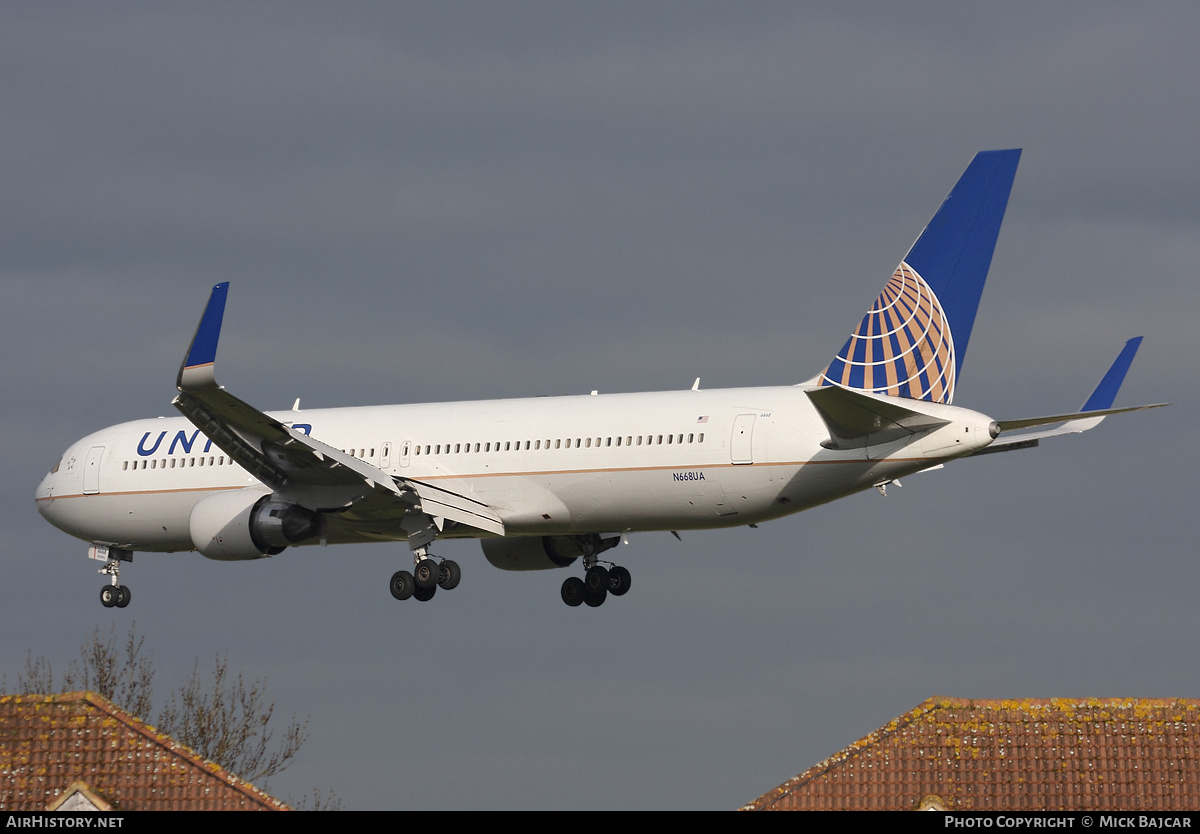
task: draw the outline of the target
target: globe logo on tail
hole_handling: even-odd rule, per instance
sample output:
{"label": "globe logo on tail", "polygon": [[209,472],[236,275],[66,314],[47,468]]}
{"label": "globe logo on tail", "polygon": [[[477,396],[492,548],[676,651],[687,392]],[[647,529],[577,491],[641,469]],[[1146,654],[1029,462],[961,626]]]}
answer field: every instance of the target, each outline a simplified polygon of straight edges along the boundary
{"label": "globe logo on tail", "polygon": [[950,404],[953,397],[956,367],[953,341],[948,320],[935,294],[923,278],[905,262],[901,262],[883,291],[840,352],[820,376],[820,385],[837,385],[892,396]]}

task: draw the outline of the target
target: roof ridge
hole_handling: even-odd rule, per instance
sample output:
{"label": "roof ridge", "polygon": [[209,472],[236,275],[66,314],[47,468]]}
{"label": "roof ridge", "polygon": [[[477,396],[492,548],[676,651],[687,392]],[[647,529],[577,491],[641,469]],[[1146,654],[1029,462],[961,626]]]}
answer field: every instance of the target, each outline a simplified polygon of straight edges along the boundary
{"label": "roof ridge", "polygon": [[892,719],[882,726],[838,751],[800,774],[786,781],[774,790],[745,806],[741,810],[754,810],[774,803],[840,764],[857,756],[933,710],[950,706],[963,706],[969,704],[969,700],[935,696],[924,701],[915,708]]}
{"label": "roof ridge", "polygon": [[34,694],[2,696],[1,700],[24,702],[61,703],[84,702],[110,716],[156,745],[189,761],[195,766],[222,780],[257,804],[279,810],[291,810],[290,806],[267,793],[223,766],[204,758],[191,748],[123,709],[101,694],[89,690],[45,695]]}
{"label": "roof ridge", "polygon": [[773,805],[834,769],[870,751],[907,727],[937,711],[955,709],[981,710],[986,709],[1021,711],[1039,709],[1064,711],[1082,709],[1158,709],[1176,707],[1187,709],[1200,709],[1200,699],[1190,698],[1070,697],[976,699],[935,696],[924,701],[913,709],[900,715],[746,805],[741,810],[759,810]]}

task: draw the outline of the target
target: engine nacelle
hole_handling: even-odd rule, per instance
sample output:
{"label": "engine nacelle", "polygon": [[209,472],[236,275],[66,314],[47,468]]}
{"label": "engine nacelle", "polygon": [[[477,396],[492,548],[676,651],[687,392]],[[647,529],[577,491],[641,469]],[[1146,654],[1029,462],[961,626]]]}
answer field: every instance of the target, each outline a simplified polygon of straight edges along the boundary
{"label": "engine nacelle", "polygon": [[254,489],[244,489],[217,493],[203,499],[194,506],[189,519],[190,536],[196,549],[207,558],[224,561],[246,560],[275,555],[291,545],[321,534],[325,527],[325,518],[320,514]]}
{"label": "engine nacelle", "polygon": [[620,537],[616,536],[605,539],[596,534],[573,536],[482,538],[481,543],[486,559],[496,568],[512,571],[539,570],[566,567],[582,556],[594,555],[614,547],[620,543]]}

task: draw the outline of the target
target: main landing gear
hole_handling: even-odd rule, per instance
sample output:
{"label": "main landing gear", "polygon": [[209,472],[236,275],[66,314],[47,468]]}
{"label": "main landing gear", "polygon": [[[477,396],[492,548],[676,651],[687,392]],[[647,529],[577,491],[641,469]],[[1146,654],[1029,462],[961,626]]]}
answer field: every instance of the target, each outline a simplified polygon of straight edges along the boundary
{"label": "main landing gear", "polygon": [[631,574],[624,566],[614,565],[608,569],[601,565],[592,556],[586,570],[584,578],[571,577],[564,581],[561,591],[562,600],[569,606],[574,607],[584,604],[593,608],[602,605],[609,595],[622,596],[631,588]]}
{"label": "main landing gear", "polygon": [[107,608],[115,607],[124,608],[130,603],[131,593],[128,587],[120,584],[119,577],[119,566],[121,561],[132,561],[132,552],[124,549],[102,545],[94,544],[89,548],[89,558],[107,562],[98,572],[111,577],[110,584],[103,586],[100,593],[100,599],[103,606]]}
{"label": "main landing gear", "polygon": [[421,601],[429,601],[439,587],[446,591],[452,590],[457,587],[461,579],[461,569],[456,562],[446,559],[439,562],[432,556],[425,554],[416,560],[413,571],[401,570],[392,575],[390,582],[390,590],[393,597],[398,600],[405,600],[411,597]]}
{"label": "main landing gear", "polygon": [[405,570],[397,571],[391,578],[389,585],[392,596],[398,600],[405,600],[411,597],[423,602],[432,599],[438,588],[448,591],[457,587],[461,579],[461,570],[456,562],[445,559],[439,560],[428,553],[428,548],[442,528],[444,521],[412,510],[405,515],[401,525],[408,534],[409,545],[413,553],[414,567],[412,572]]}

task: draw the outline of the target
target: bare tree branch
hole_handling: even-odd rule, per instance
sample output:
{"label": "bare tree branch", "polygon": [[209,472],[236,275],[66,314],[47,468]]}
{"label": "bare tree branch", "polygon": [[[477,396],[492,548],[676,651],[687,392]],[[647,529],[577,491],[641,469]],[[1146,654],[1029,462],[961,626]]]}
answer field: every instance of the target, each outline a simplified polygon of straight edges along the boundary
{"label": "bare tree branch", "polygon": [[[158,728],[212,761],[250,781],[265,779],[288,768],[309,736],[307,719],[302,723],[294,717],[276,738],[277,725],[272,725],[276,703],[267,699],[265,679],[257,679],[247,685],[241,674],[230,674],[228,657],[217,656],[210,680],[201,674],[198,660],[191,675],[177,691],[172,693],[156,721]],[[105,632],[98,627],[81,647],[79,659],[71,661],[57,686],[49,659],[28,654],[23,672],[18,673],[17,686],[20,694],[44,694],[85,690],[95,691],[127,711],[149,721],[153,711],[154,658],[143,651],[144,638],[138,636],[134,623],[121,645],[114,625]],[[313,801],[316,808],[340,809],[340,800],[331,792],[326,798],[314,789]],[[7,678],[0,680],[0,693],[6,689]]]}
{"label": "bare tree branch", "polygon": [[49,660],[43,656],[35,659],[30,651],[27,656],[24,671],[18,674],[18,693],[22,695],[45,693],[54,691],[52,669]]}
{"label": "bare tree branch", "polygon": [[69,663],[60,683],[56,687],[51,662],[43,656],[33,658],[32,651],[28,654],[23,672],[17,674],[19,694],[45,694],[54,692],[95,691],[132,714],[144,717],[150,714],[153,703],[154,660],[142,652],[143,638],[137,636],[135,623],[130,628],[122,649],[119,645],[115,624],[105,633],[98,626],[80,648],[80,658]]}
{"label": "bare tree branch", "polygon": [[313,788],[311,793],[303,796],[297,801],[289,796],[287,804],[295,810],[304,811],[343,811],[341,798],[331,789],[326,793],[318,788]]}
{"label": "bare tree branch", "polygon": [[239,672],[235,678],[229,674],[227,657],[217,656],[210,682],[204,680],[197,664],[193,672],[177,692],[172,694],[159,717],[158,728],[190,747],[201,755],[226,767],[251,781],[267,778],[287,768],[308,737],[308,720],[301,724],[294,716],[284,731],[278,744],[272,745],[276,730],[269,726],[274,713],[275,701],[267,702],[264,680],[259,679],[248,685]]}

